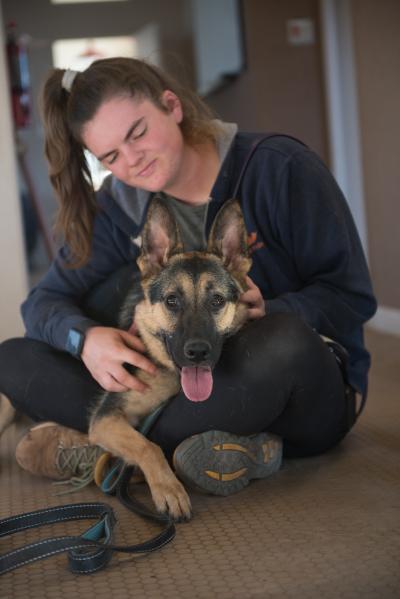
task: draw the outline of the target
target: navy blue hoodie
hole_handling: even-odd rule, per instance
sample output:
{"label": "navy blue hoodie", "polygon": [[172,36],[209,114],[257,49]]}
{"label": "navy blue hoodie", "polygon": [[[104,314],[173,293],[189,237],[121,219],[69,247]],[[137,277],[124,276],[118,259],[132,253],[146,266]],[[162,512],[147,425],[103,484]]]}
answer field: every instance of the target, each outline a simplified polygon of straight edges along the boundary
{"label": "navy blue hoodie", "polygon": [[[239,197],[251,245],[253,265],[249,275],[260,289],[265,300],[267,313],[294,312],[320,334],[339,342],[349,353],[349,380],[353,387],[365,394],[370,358],[363,341],[363,324],[375,314],[376,306],[367,265],[357,231],[346,201],[332,175],[317,155],[300,142],[284,135],[276,135],[261,142],[250,160],[239,189]],[[135,241],[140,234],[151,194],[142,190],[129,187],[110,176],[97,194],[99,210],[95,220],[91,259],[80,269],[66,269],[62,264],[68,256],[68,248],[62,247],[46,275],[31,292],[21,307],[28,337],[45,341],[58,349],[65,349],[68,332],[72,326],[84,330],[99,323],[88,318],[81,309],[82,300],[88,291],[122,265],[136,260],[140,249]],[[238,133],[233,140],[213,188],[208,208],[206,228],[207,234],[219,208],[234,192],[240,171],[254,141],[259,135]],[[122,207],[128,198],[133,208],[129,217]]]}

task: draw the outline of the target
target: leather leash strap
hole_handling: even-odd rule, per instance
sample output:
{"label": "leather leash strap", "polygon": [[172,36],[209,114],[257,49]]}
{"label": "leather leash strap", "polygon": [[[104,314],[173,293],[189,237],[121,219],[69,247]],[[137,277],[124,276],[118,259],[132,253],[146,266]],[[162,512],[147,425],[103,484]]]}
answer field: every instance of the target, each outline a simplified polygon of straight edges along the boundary
{"label": "leather leash strap", "polygon": [[169,517],[154,512],[128,494],[128,486],[132,471],[132,467],[127,467],[121,463],[122,471],[119,475],[117,483],[113,490],[122,504],[130,510],[161,525],[162,532],[144,542],[133,545],[121,546],[112,544],[113,532],[116,521],[113,509],[107,503],[85,503],[69,504],[9,517],[0,521],[0,538],[25,530],[64,521],[98,518],[98,522],[80,536],[65,536],[48,538],[22,547],[0,556],[0,575],[4,574],[24,565],[67,551],[69,567],[73,573],[89,574],[105,567],[111,559],[113,551],[132,554],[145,554],[158,550],[174,538],[176,530],[173,522]]}

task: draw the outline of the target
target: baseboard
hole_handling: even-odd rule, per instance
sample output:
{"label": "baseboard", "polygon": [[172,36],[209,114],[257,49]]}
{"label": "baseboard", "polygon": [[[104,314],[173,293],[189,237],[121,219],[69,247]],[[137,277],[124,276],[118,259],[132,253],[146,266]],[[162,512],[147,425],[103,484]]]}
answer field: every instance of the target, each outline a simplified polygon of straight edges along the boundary
{"label": "baseboard", "polygon": [[400,336],[400,310],[383,306],[379,306],[377,312],[373,318],[367,323],[367,327],[383,333],[386,333]]}

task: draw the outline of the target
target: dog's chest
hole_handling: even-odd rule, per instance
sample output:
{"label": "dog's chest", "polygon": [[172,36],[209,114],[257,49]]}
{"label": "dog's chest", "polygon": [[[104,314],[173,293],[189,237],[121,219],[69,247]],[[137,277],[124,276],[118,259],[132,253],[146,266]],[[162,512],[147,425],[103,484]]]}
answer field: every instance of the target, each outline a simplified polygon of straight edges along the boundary
{"label": "dog's chest", "polygon": [[124,410],[128,419],[134,427],[141,418],[149,414],[162,403],[180,391],[180,382],[177,373],[163,368],[159,368],[156,375],[152,376],[141,370],[139,378],[150,387],[143,393],[131,390],[123,394],[124,404]]}

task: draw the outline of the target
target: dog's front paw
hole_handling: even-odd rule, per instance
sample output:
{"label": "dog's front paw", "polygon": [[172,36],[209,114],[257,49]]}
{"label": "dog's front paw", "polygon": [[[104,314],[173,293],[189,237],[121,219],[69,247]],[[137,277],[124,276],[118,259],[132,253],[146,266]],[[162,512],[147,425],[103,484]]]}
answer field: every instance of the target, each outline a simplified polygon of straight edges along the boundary
{"label": "dog's front paw", "polygon": [[191,519],[192,512],[190,499],[185,489],[172,472],[164,480],[155,482],[151,487],[151,492],[154,503],[157,509],[161,513],[167,513],[176,521],[187,521]]}

